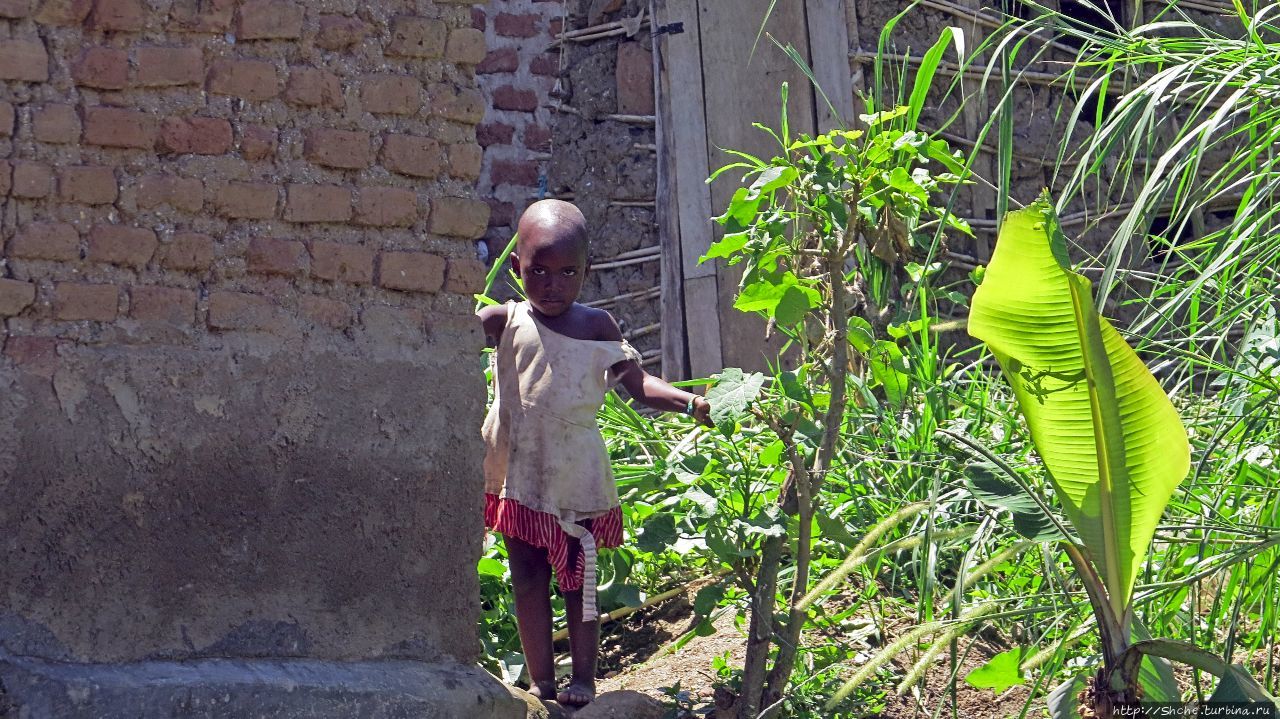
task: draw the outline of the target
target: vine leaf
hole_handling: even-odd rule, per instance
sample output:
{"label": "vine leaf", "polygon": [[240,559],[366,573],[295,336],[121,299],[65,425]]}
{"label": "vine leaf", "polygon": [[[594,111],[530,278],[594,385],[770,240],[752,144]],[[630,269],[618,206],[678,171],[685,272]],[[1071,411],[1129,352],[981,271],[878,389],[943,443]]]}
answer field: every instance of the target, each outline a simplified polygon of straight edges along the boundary
{"label": "vine leaf", "polygon": [[762,373],[744,374],[740,368],[726,368],[717,376],[717,382],[707,393],[706,398],[711,406],[711,419],[716,424],[735,421],[746,414],[748,408],[759,394],[766,379]]}

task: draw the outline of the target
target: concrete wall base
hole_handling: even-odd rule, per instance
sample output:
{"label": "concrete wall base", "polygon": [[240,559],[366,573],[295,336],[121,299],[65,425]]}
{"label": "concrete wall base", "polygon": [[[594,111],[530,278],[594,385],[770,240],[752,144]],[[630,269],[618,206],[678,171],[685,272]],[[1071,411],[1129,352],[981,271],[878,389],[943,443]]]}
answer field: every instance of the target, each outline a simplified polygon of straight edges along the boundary
{"label": "concrete wall base", "polygon": [[527,708],[500,683],[478,667],[405,661],[338,662],[301,659],[208,659],[178,662],[158,661],[118,664],[57,663],[18,657],[0,657],[0,717],[18,719],[222,719],[307,717],[313,719],[524,719]]}

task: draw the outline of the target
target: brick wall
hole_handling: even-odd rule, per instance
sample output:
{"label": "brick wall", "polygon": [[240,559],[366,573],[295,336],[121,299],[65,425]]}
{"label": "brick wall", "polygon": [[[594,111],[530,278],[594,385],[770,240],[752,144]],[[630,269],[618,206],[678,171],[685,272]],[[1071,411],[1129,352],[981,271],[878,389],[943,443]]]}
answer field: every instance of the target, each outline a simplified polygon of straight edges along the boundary
{"label": "brick wall", "polygon": [[[0,108],[0,186],[3,196],[4,290],[0,313],[7,318],[7,335],[74,339],[110,327],[60,324],[91,319],[119,330],[157,321],[147,300],[163,296],[192,310],[168,313],[162,323],[195,335],[257,324],[274,311],[282,324],[350,324],[369,303],[423,311],[475,290],[479,271],[469,241],[484,231],[489,209],[471,198],[481,155],[472,129],[485,110],[468,69],[484,58],[484,36],[470,26],[469,7],[443,4],[424,16],[408,14],[385,18],[342,13],[343,3],[298,4],[273,0],[199,3],[177,0],[163,13],[135,0],[100,0],[96,3],[11,0],[0,5],[10,37],[0,41],[0,78],[6,81]],[[224,314],[226,308],[250,305],[261,311]]]}
{"label": "brick wall", "polygon": [[478,82],[489,102],[477,131],[478,143],[485,149],[477,190],[492,208],[483,253],[495,255],[503,249],[514,232],[516,219],[527,205],[539,198],[552,147],[551,128],[552,121],[551,96],[559,71],[560,53],[548,48],[560,29],[563,4],[554,0],[494,0],[473,10],[473,27],[484,33],[488,52],[476,68]]}
{"label": "brick wall", "polygon": [[0,523],[8,542],[0,578],[8,590],[0,613],[27,623],[23,636],[51,638],[28,653],[84,661],[120,661],[153,656],[476,657],[474,561],[480,543],[478,436],[485,387],[474,363],[482,341],[470,307],[485,273],[474,248],[489,224],[490,208],[474,194],[482,163],[475,129],[486,109],[473,70],[487,55],[468,2],[430,0],[0,0],[0,495]]}
{"label": "brick wall", "polygon": [[616,33],[582,42],[553,43],[562,31],[571,32],[636,17],[645,3],[608,0],[553,2],[546,0],[494,0],[474,11],[475,27],[484,29],[490,52],[476,69],[480,86],[491,101],[476,135],[485,152],[478,190],[492,208],[484,249],[491,257],[501,251],[514,232],[517,218],[527,205],[542,196],[570,199],[585,213],[592,235],[591,258],[594,268],[584,287],[581,300],[611,310],[631,342],[649,358],[649,367],[659,371],[660,337],[656,324],[660,318],[660,265],[656,254],[636,257],[659,244],[652,205],[656,189],[656,164],[654,155],[652,58],[647,28],[631,36]]}

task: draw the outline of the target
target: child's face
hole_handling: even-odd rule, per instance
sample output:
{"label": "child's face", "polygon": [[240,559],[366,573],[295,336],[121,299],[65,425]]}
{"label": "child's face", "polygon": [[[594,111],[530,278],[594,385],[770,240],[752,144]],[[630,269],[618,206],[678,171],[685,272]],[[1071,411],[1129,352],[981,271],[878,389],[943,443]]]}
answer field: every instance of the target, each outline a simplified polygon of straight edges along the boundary
{"label": "child's face", "polygon": [[578,298],[584,282],[587,268],[586,252],[580,243],[558,237],[540,227],[520,238],[519,254],[512,256],[513,267],[524,283],[524,289],[532,306],[545,316],[558,316],[568,310]]}

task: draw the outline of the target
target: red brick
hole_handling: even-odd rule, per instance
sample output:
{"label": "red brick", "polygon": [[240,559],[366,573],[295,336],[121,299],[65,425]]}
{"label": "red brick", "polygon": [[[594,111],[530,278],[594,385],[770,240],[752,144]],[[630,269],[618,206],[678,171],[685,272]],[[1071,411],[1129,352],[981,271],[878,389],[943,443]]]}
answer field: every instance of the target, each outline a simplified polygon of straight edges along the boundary
{"label": "red brick", "polygon": [[7,159],[0,161],[0,199],[9,195],[12,185],[12,165]]}
{"label": "red brick", "polygon": [[118,225],[100,224],[93,227],[88,234],[88,251],[87,258],[92,261],[133,267],[139,269],[145,268],[155,253],[158,243],[155,233],[149,229]]}
{"label": "red brick", "polygon": [[477,141],[483,148],[496,144],[511,144],[514,134],[514,127],[505,123],[496,122],[479,125],[476,130]]}
{"label": "red brick", "polygon": [[456,144],[450,146],[448,150],[448,156],[449,174],[455,177],[472,180],[477,179],[480,175],[483,158],[483,149],[477,144]]}
{"label": "red brick", "polygon": [[92,8],[93,0],[44,0],[34,18],[38,23],[50,25],[79,25],[85,21]]}
{"label": "red brick", "polygon": [[293,39],[301,36],[305,12],[301,5],[283,0],[251,0],[240,7],[237,26],[237,39],[242,40],[267,39]]}
{"label": "red brick", "polygon": [[299,309],[301,313],[315,324],[326,326],[335,329],[344,329],[350,326],[354,320],[354,312],[347,304],[337,301],[311,295],[305,295],[299,299]]}
{"label": "red brick", "polygon": [[352,194],[349,188],[336,185],[289,184],[287,188],[287,198],[284,219],[294,222],[346,222],[352,217]]}
{"label": "red brick", "polygon": [[489,206],[482,201],[465,198],[444,197],[434,200],[432,208],[429,229],[433,234],[474,239],[482,236],[488,225],[489,213]]}
{"label": "red brick", "polygon": [[210,294],[207,324],[213,329],[228,330],[236,329],[247,330],[271,330],[277,328],[280,322],[280,310],[270,299],[256,295],[238,292],[218,291]]}
{"label": "red brick", "polygon": [[169,269],[187,271],[202,271],[208,269],[214,262],[214,246],[213,239],[207,235],[189,232],[175,233],[172,241],[159,247],[158,258],[162,267]]}
{"label": "red brick", "polygon": [[485,97],[476,89],[460,89],[445,83],[434,84],[428,94],[433,114],[457,122],[469,124],[478,124],[485,114],[486,104]]}
{"label": "red brick", "polygon": [[35,0],[0,0],[0,18],[21,19],[29,16],[34,10],[35,4]]}
{"label": "red brick", "polygon": [[360,189],[360,195],[356,207],[356,220],[359,224],[375,226],[412,226],[417,218],[418,210],[416,193],[409,189],[385,187],[365,187]]}
{"label": "red brick", "polygon": [[173,175],[153,174],[142,177],[139,182],[136,198],[137,207],[147,209],[163,205],[189,212],[198,212],[203,208],[204,194],[204,187],[201,180],[194,178],[186,178]]}
{"label": "red brick", "polygon": [[446,292],[468,295],[484,291],[486,283],[488,268],[481,262],[473,258],[453,258],[448,260],[445,283],[444,288]]}
{"label": "red brick", "polygon": [[360,42],[369,34],[369,28],[364,22],[356,18],[339,15],[322,15],[319,21],[319,28],[315,38],[316,45],[326,50],[341,50]]}
{"label": "red brick", "polygon": [[359,131],[348,131],[329,129],[311,129],[306,131],[304,143],[304,157],[309,161],[322,166],[350,169],[362,169],[370,166],[373,161],[373,153],[368,133]]}
{"label": "red brick", "polygon": [[491,181],[495,186],[504,185],[511,185],[525,187],[537,187],[539,183],[539,167],[537,161],[527,160],[499,160],[493,162],[490,173]]}
{"label": "red brick", "polygon": [[91,47],[83,50],[71,67],[71,76],[76,83],[83,86],[101,89],[124,89],[128,83],[128,57],[124,50],[102,47]]}
{"label": "red brick", "polygon": [[219,189],[215,198],[215,203],[221,215],[230,218],[253,219],[271,219],[275,215],[278,193],[275,185],[263,183],[237,182],[230,182]]}
{"label": "red brick", "polygon": [[62,201],[87,204],[113,204],[118,196],[118,187],[113,168],[104,166],[66,166],[59,169],[59,193]]}
{"label": "red brick", "polygon": [[456,28],[449,32],[446,48],[446,59],[451,62],[463,65],[476,65],[486,58],[486,46],[483,32],[470,28]]}
{"label": "red brick", "polygon": [[538,14],[526,14],[498,13],[494,18],[494,27],[496,34],[503,37],[524,38],[533,37],[539,33],[538,26],[543,18]]}
{"label": "red brick", "polygon": [[443,168],[445,160],[444,152],[437,141],[430,138],[398,134],[388,134],[384,139],[381,155],[382,164],[390,171],[416,177],[437,177]]}
{"label": "red brick", "polygon": [[75,226],[65,223],[31,223],[19,230],[10,242],[8,253],[11,257],[63,261],[70,261],[79,259],[80,238]]}
{"label": "red brick", "polygon": [[473,28],[482,32],[486,29],[487,21],[487,16],[485,10],[479,7],[472,7],[471,11],[472,15],[472,26]]}
{"label": "red brick", "polygon": [[136,320],[185,326],[194,324],[197,296],[195,291],[176,288],[149,286],[136,286],[129,289],[129,315]]}
{"label": "red brick", "polygon": [[269,158],[275,154],[277,145],[277,135],[274,129],[256,125],[245,125],[241,131],[240,147],[241,155],[247,160],[254,161]]}
{"label": "red brick", "polygon": [[305,276],[308,272],[310,264],[310,257],[304,244],[296,241],[261,238],[253,238],[250,243],[246,256],[246,265],[249,272],[290,276]]}
{"label": "red brick", "polygon": [[524,129],[522,135],[522,140],[526,149],[545,152],[550,150],[552,135],[551,130],[541,125],[527,125]]}
{"label": "red brick", "polygon": [[64,144],[75,143],[79,141],[81,132],[80,120],[73,106],[65,104],[48,104],[37,110],[34,110],[32,116],[33,134],[36,140],[40,142],[55,144]]}
{"label": "red brick", "polygon": [[59,364],[57,350],[59,342],[53,337],[10,336],[4,344],[4,356],[8,358],[19,368],[26,372],[50,379],[54,376]]}
{"label": "red brick", "polygon": [[198,32],[221,32],[229,29],[236,0],[174,0],[170,14],[171,26],[176,29]]}
{"label": "red brick", "polygon": [[22,310],[31,305],[35,297],[35,285],[29,282],[7,279],[0,279],[0,316],[10,316],[19,314]]}
{"label": "red brick", "polygon": [[400,16],[393,19],[390,41],[384,47],[384,54],[391,56],[425,57],[436,58],[443,57],[447,38],[447,27],[443,21],[428,18],[411,16]]}
{"label": "red brick", "polygon": [[95,0],[93,14],[91,20],[92,24],[96,29],[114,31],[138,31],[143,29],[146,11],[141,0]]}
{"label": "red brick", "polygon": [[623,42],[618,45],[616,69],[617,97],[617,112],[627,114],[652,115],[654,111],[653,61],[651,52],[636,42]]}
{"label": "red brick", "polygon": [[4,101],[0,101],[0,137],[7,137],[12,135],[14,131],[16,114],[14,107],[11,103]]}
{"label": "red brick", "polygon": [[232,129],[230,123],[223,118],[191,117],[170,117],[163,120],[160,131],[159,150],[177,154],[220,155],[229,151],[232,144]]}
{"label": "red brick", "polygon": [[444,281],[445,259],[432,254],[419,252],[386,252],[379,255],[378,285],[388,289],[421,292],[437,292],[442,288]]}
{"label": "red brick", "polygon": [[236,96],[249,100],[262,101],[275,97],[280,91],[280,82],[274,65],[268,61],[248,60],[224,60],[215,61],[209,70],[208,79],[208,91],[213,94]]}
{"label": "red brick", "polygon": [[331,281],[355,284],[369,284],[373,282],[374,268],[374,252],[367,247],[324,241],[313,241],[311,245],[312,267],[312,275],[318,278]]}
{"label": "red brick", "polygon": [[291,69],[289,79],[284,94],[285,101],[306,106],[324,106],[340,108],[344,106],[341,79],[335,74],[311,67],[296,67]]}
{"label": "red brick", "polygon": [[135,58],[137,67],[136,85],[151,87],[164,86],[176,86],[201,83],[205,75],[202,51],[198,48],[145,47],[137,49]]}
{"label": "red brick", "polygon": [[83,137],[85,143],[106,146],[145,149],[152,149],[155,144],[157,123],[150,113],[107,107],[90,107],[85,109]]}
{"label": "red brick", "polygon": [[361,82],[360,96],[365,111],[380,114],[398,114],[407,115],[416,113],[423,107],[422,86],[417,79],[404,75],[385,73],[364,76]]}
{"label": "red brick", "polygon": [[44,82],[48,80],[48,68],[49,60],[43,41],[39,40],[0,40],[0,80],[16,80],[26,82]]}
{"label": "red brick", "polygon": [[515,207],[512,203],[500,201],[494,198],[486,198],[485,200],[490,208],[490,215],[488,223],[488,227],[508,227],[514,224]]}
{"label": "red brick", "polygon": [[55,284],[53,295],[53,312],[56,319],[67,320],[114,321],[118,315],[119,293],[116,285],[61,282]]}
{"label": "red brick", "polygon": [[560,71],[560,59],[557,53],[545,53],[533,58],[529,64],[530,72],[535,75],[551,77],[559,75]]}
{"label": "red brick", "polygon": [[505,85],[493,91],[493,102],[495,109],[526,112],[535,112],[538,107],[538,100],[537,95],[534,91],[526,89],[519,89],[509,85]]}
{"label": "red brick", "polygon": [[564,20],[558,17],[557,18],[553,18],[549,21],[547,35],[554,39],[559,39],[563,29]]}
{"label": "red brick", "polygon": [[41,163],[29,162],[16,162],[13,168],[11,193],[15,197],[33,199],[44,198],[50,194],[53,177],[51,168]]}
{"label": "red brick", "polygon": [[476,74],[490,74],[515,72],[519,67],[519,56],[516,48],[501,48],[490,51],[475,68]]}

